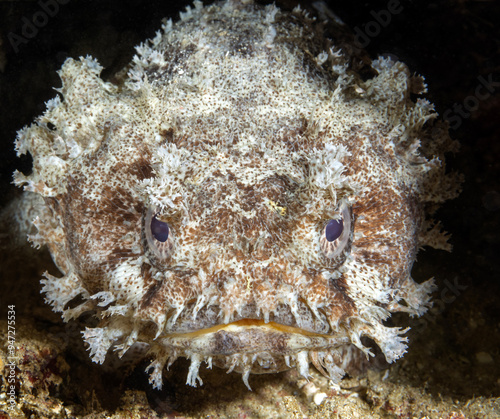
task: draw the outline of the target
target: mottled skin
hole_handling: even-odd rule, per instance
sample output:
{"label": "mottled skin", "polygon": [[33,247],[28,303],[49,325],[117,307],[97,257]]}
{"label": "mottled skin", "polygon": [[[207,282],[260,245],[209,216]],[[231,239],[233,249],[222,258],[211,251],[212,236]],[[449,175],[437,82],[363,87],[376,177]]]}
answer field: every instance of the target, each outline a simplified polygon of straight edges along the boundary
{"label": "mottled skin", "polygon": [[[47,103],[48,110],[31,126],[20,131],[17,142],[19,153],[31,152],[34,160],[33,175],[16,174],[16,183],[43,197],[32,205],[40,216],[34,221],[39,233],[30,237],[35,244],[48,246],[63,277],[45,275],[43,293],[67,321],[91,309],[99,320],[98,326],[82,332],[95,362],[102,362],[111,347],[122,356],[134,343],[147,343],[152,385],[160,388],[162,370],[180,356],[192,359],[187,381],[195,386],[201,361],[241,372],[247,386],[249,372],[275,372],[294,366],[307,378],[309,362],[332,379],[339,380],[358,350],[369,353],[359,338],[366,336],[375,341],[390,363],[405,352],[404,330],[383,326],[382,321],[397,310],[419,315],[427,310],[432,281],[417,285],[409,275],[419,246],[427,244],[447,249],[446,241],[427,217],[439,203],[456,195],[455,178],[444,174],[442,153],[453,146],[444,127],[436,121],[431,104],[422,99],[412,102],[410,93],[420,94],[425,89],[421,78],[411,76],[405,65],[384,59],[373,62],[372,77],[365,81],[352,69],[349,58],[330,41],[323,38],[318,26],[298,10],[288,14],[270,6],[263,8],[234,0],[203,8],[199,2],[174,25],[168,21],[155,39],[140,47],[128,74],[112,85],[99,79],[100,66],[90,58],[68,59],[61,70],[61,96]],[[168,223],[169,235],[165,243],[157,241],[150,231],[152,218]],[[325,239],[325,226],[332,218],[343,224],[343,236],[331,243]]]}

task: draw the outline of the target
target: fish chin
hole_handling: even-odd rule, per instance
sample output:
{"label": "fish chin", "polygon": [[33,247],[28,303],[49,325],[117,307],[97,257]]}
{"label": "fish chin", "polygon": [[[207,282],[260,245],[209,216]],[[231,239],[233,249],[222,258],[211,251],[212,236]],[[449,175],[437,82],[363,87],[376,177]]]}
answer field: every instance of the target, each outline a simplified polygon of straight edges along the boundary
{"label": "fish chin", "polygon": [[334,335],[316,333],[306,330],[273,322],[253,319],[242,319],[237,321],[191,332],[167,334],[159,338],[157,342],[162,351],[169,354],[169,365],[178,357],[186,357],[192,361],[188,374],[187,384],[196,386],[197,381],[201,382],[198,371],[202,362],[206,363],[210,369],[212,365],[241,373],[245,384],[249,389],[248,378],[250,373],[261,373],[278,372],[294,368],[305,378],[309,378],[309,362],[315,365],[319,371],[336,382],[346,373],[342,367],[341,355],[350,346],[348,334],[340,332]]}

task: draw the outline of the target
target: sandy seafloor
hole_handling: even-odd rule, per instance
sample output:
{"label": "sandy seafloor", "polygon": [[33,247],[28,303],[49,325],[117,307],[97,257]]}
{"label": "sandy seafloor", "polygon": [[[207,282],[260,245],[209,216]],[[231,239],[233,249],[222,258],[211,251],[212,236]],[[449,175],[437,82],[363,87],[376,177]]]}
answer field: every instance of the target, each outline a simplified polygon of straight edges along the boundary
{"label": "sandy seafloor", "polygon": [[[500,204],[500,129],[497,120],[500,110],[500,83],[490,87],[490,94],[475,102],[473,98],[482,78],[500,81],[500,4],[495,1],[401,1],[402,12],[391,17],[391,21],[369,40],[367,48],[369,55],[389,54],[408,64],[412,71],[425,75],[430,90],[427,96],[442,115],[456,103],[477,107],[456,120],[450,134],[462,144],[461,151],[448,159],[450,169],[465,174],[462,196],[444,205],[437,215],[452,234],[453,253],[430,250],[420,252],[412,274],[420,282],[434,275],[438,284],[435,307],[422,319],[409,319],[403,315],[393,317],[393,325],[411,325],[409,350],[405,357],[388,368],[372,370],[358,377],[347,377],[338,385],[333,385],[314,371],[308,383],[294,372],[249,377],[252,391],[248,392],[239,375],[219,370],[202,370],[203,387],[186,387],[187,363],[178,361],[166,375],[164,388],[160,393],[149,388],[143,365],[112,371],[89,362],[76,323],[65,324],[42,300],[39,280],[44,270],[58,274],[47,253],[17,248],[5,232],[6,218],[1,220],[4,229],[0,233],[0,418],[152,418],[157,417],[306,418],[500,418],[500,245],[499,226]],[[126,1],[84,1],[70,0],[32,37],[15,51],[9,41],[9,33],[20,34],[24,17],[30,18],[40,10],[40,1],[9,1],[0,3],[0,124],[1,153],[0,202],[4,207],[18,192],[10,184],[12,170],[30,171],[30,158],[16,159],[12,145],[16,131],[44,111],[44,102],[54,96],[53,86],[60,86],[55,72],[67,56],[93,55],[106,69],[103,76],[107,78],[130,61],[134,45],[155,34],[163,16],[176,16],[185,3]],[[387,8],[388,1],[326,2],[353,29],[375,20],[372,13]],[[7,306],[16,305],[16,409],[7,410],[9,366],[6,349]]]}

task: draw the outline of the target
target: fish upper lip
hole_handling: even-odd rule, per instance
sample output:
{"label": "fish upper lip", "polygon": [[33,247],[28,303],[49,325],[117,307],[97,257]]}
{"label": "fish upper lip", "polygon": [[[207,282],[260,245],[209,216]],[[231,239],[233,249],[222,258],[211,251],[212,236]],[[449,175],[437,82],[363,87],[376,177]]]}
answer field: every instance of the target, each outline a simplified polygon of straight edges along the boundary
{"label": "fish upper lip", "polygon": [[250,326],[259,326],[274,325],[277,331],[281,326],[281,332],[294,332],[309,335],[332,335],[333,331],[325,314],[321,312],[314,313],[304,302],[298,301],[294,315],[290,306],[283,303],[278,305],[276,309],[269,314],[268,318],[258,311],[256,305],[252,304],[246,305],[238,312],[234,313],[229,322],[224,322],[221,308],[217,305],[205,306],[196,312],[194,303],[189,303],[178,316],[172,315],[167,322],[166,326],[162,332],[162,336],[171,335],[201,333],[224,329],[227,325]]}

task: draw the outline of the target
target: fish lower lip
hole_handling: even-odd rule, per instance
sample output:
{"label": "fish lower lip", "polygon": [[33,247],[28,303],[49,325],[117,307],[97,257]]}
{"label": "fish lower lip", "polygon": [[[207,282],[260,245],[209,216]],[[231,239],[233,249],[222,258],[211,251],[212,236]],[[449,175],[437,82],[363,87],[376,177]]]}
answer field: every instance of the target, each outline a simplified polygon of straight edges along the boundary
{"label": "fish lower lip", "polygon": [[266,352],[272,354],[279,354],[284,355],[300,351],[313,349],[318,350],[341,346],[349,343],[348,337],[343,334],[333,335],[317,333],[273,322],[266,323],[262,320],[250,319],[243,319],[227,324],[222,324],[186,333],[174,333],[164,334],[157,339],[163,347],[178,351],[196,353],[202,356],[225,356],[244,353],[249,354]]}
{"label": "fish lower lip", "polygon": [[183,333],[169,333],[163,336],[173,338],[178,337],[191,338],[221,331],[238,333],[238,331],[247,330],[253,328],[261,328],[266,329],[267,332],[274,332],[290,334],[296,334],[314,337],[322,337],[327,338],[332,336],[330,335],[322,333],[317,333],[302,329],[297,327],[289,326],[275,322],[266,322],[261,319],[248,319],[246,318],[226,324],[221,324],[204,329],[200,329],[195,331]]}

